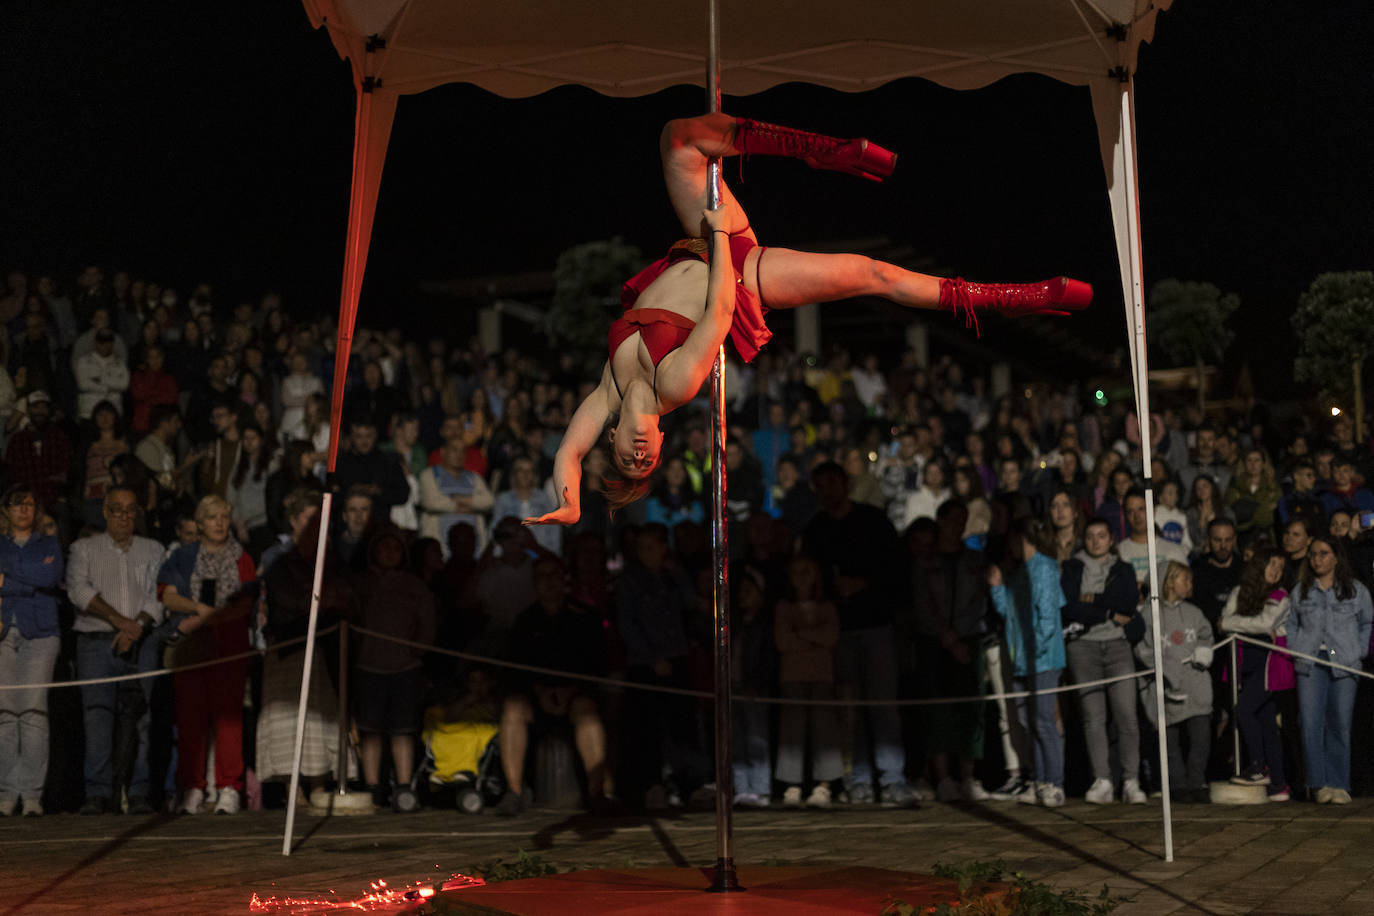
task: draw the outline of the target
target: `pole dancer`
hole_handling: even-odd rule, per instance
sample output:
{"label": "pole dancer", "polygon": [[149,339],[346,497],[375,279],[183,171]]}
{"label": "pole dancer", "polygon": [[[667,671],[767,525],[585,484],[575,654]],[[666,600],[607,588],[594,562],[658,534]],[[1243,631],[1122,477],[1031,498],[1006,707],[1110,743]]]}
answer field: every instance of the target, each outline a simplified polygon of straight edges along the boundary
{"label": "pole dancer", "polygon": [[792,156],[816,168],[835,170],[878,181],[891,174],[897,156],[868,140],[833,138],[718,113],[670,121],[662,131],[660,149],[667,192],[688,238],[675,242],[666,255],[626,282],[621,293],[626,312],[612,323],[608,334],[609,354],[598,385],[576,409],[556,456],[553,478],[560,505],[551,513],[524,520],[526,524],[574,524],[580,517],[581,461],[605,433],[613,453],[606,494],[612,512],[647,494],[663,446],[660,418],[696,397],[726,336],[747,363],[772,336],[765,322],[766,311],[859,296],[878,296],[910,308],[963,312],[968,323],[976,323],[975,311],[987,309],[1012,315],[1061,314],[1087,307],[1093,292],[1088,284],[1062,277],[1031,284],[987,284],[921,274],[860,255],[812,253],[758,245],[747,216],[722,179],[720,209],[710,210],[707,167],[712,158],[752,154]]}

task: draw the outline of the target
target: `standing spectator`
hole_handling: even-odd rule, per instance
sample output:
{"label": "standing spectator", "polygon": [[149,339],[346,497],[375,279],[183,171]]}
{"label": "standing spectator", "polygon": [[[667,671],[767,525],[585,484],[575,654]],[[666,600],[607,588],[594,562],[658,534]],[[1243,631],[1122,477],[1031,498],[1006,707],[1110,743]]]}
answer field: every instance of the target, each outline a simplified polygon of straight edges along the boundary
{"label": "standing spectator", "polygon": [[341,561],[347,566],[359,571],[366,566],[366,554],[362,549],[369,538],[374,520],[372,496],[361,488],[353,487],[346,492],[344,500],[342,529],[335,545],[335,550]]}
{"label": "standing spectator", "polygon": [[70,439],[60,426],[51,421],[51,400],[45,391],[32,391],[27,397],[29,425],[10,436],[5,458],[11,485],[21,485],[30,489],[38,505],[55,515],[69,485],[72,456]]}
{"label": "standing spectator", "polygon": [[[778,654],[775,644],[773,610],[768,604],[763,573],[751,566],[743,566],[732,579],[732,596],[729,610],[733,644],[731,650],[731,676],[734,695],[744,697],[774,696],[778,670]],[[750,808],[768,807],[772,792],[769,716],[769,707],[760,703],[743,702],[733,710],[732,723],[735,752],[733,762],[734,806]]]}
{"label": "standing spectator", "polygon": [[435,538],[447,547],[447,533],[455,524],[464,523],[471,525],[477,535],[476,549],[479,553],[485,548],[487,535],[484,513],[492,507],[494,500],[482,477],[476,473],[465,469],[463,465],[465,448],[461,439],[453,438],[446,441],[442,449],[442,463],[428,468],[420,475],[421,536]]}
{"label": "standing spectator", "polygon": [[128,443],[118,430],[119,415],[114,406],[106,400],[93,407],[92,420],[96,435],[85,448],[82,490],[84,523],[97,528],[102,525],[105,493],[112,481],[110,462],[129,451]]}
{"label": "standing spectator", "polygon": [[1286,525],[1295,518],[1300,517],[1308,518],[1316,522],[1319,528],[1327,517],[1321,493],[1316,488],[1316,471],[1310,460],[1300,458],[1292,467],[1292,487],[1279,501],[1276,512],[1277,522],[1281,525]]}
{"label": "standing spectator", "polygon": [[148,522],[150,530],[162,539],[169,535],[175,525],[179,503],[189,490],[188,472],[203,459],[203,453],[194,451],[179,463],[177,459],[176,444],[182,428],[182,419],[174,405],[160,405],[150,412],[150,432],[136,445],[135,456],[145,469],[154,486],[154,492],[148,495]]}
{"label": "standing spectator", "polygon": [[[660,525],[645,525],[635,540],[635,557],[620,578],[615,593],[617,627],[625,643],[627,658],[627,679],[631,682],[684,689],[688,687],[686,616],[694,601],[693,585],[670,558],[667,531]],[[690,796],[707,781],[709,763],[699,744],[696,729],[695,701],[689,697],[631,689],[625,697],[625,733],[634,737],[625,744],[622,777],[625,797],[648,808],[661,807],[668,797],[659,784],[666,763],[670,768],[678,792]]]}
{"label": "standing spectator", "polygon": [[[1231,509],[1236,519],[1237,531],[1243,535],[1251,531],[1263,531],[1272,529],[1274,516],[1281,494],[1271,465],[1266,454],[1261,448],[1256,447],[1246,450],[1242,467],[1232,480],[1225,494],[1224,501]],[[1370,508],[1374,508],[1373,497]]]}
{"label": "standing spectator", "polygon": [[58,393],[69,390],[64,381],[65,371],[59,371],[59,365],[56,336],[49,333],[49,328],[43,316],[33,313],[24,315],[24,335],[14,342],[10,355],[10,370],[18,377],[20,370],[26,375],[28,391],[45,391]]}
{"label": "standing spectator", "polygon": [[287,495],[301,486],[322,493],[323,483],[317,471],[323,467],[318,461],[319,457],[311,443],[305,440],[291,440],[286,443],[276,469],[268,475],[265,486],[265,494],[268,524],[274,534],[288,533],[290,527],[285,515],[284,500]]}
{"label": "standing spectator", "polygon": [[122,403],[123,396],[130,383],[129,371],[123,356],[114,352],[115,336],[111,328],[105,327],[96,332],[93,350],[75,359],[74,369],[78,392],[77,406],[79,419],[89,419],[96,404],[106,402],[116,405]]}
{"label": "standing spectator", "polygon": [[[232,535],[231,509],[222,497],[211,494],[201,500],[194,515],[199,534],[197,542],[179,548],[164,562],[158,577],[160,600],[171,613],[183,615],[176,625],[182,637],[174,649],[172,667],[239,654],[249,650],[249,627],[245,617],[255,603],[242,587],[254,581],[254,562]],[[247,661],[242,659],[174,674],[178,741],[177,784],[182,793],[181,813],[200,814],[206,801],[206,765],[208,739],[214,735],[216,794],[214,813],[233,814],[240,810],[244,771],[243,746],[243,700]]]}
{"label": "standing spectator", "polygon": [[807,478],[802,476],[796,463],[790,457],[784,457],[778,464],[778,480],[772,495],[773,511],[787,526],[793,534],[803,531],[818,510],[817,498]]}
{"label": "standing spectator", "polygon": [[179,387],[175,378],[165,367],[166,353],[160,345],[152,345],[144,351],[142,364],[132,373],[130,384],[131,414],[130,430],[140,436],[151,431],[151,411],[156,407],[165,405],[176,406],[179,402]]}
{"label": "standing spectator", "polygon": [[205,450],[200,471],[200,483],[202,492],[223,498],[227,492],[229,481],[239,463],[242,447],[239,429],[240,415],[236,403],[229,397],[214,405],[210,412],[211,423],[214,431],[214,437]]}
{"label": "standing spectator", "polygon": [[[1048,501],[1046,517],[1049,555],[1062,565],[1082,547],[1085,529],[1085,521],[1081,510],[1069,491],[1061,487]],[[1102,520],[1110,538],[1110,524]]]}
{"label": "standing spectator", "polygon": [[[35,530],[39,512],[34,488],[21,484],[11,486],[2,499],[7,531],[0,538],[0,683],[11,685],[45,683],[52,678],[60,647],[57,589],[64,576],[64,557],[57,539]],[[0,690],[0,815],[13,816],[21,800],[24,816],[42,816],[41,800],[49,762],[49,720],[46,688],[19,689]]]}
{"label": "standing spectator", "polygon": [[241,431],[241,447],[238,460],[229,479],[226,491],[226,499],[232,510],[235,531],[239,541],[256,558],[273,543],[274,533],[269,525],[266,497],[266,486],[269,474],[277,469],[274,442],[254,423],[249,422]]}
{"label": "standing spectator", "polygon": [[306,405],[311,395],[323,395],[324,391],[320,377],[309,370],[309,358],[303,350],[294,350],[288,357],[289,374],[282,380],[280,397],[282,409],[280,424],[283,435],[292,438],[310,438],[309,434],[301,437],[300,432],[312,432],[302,429],[306,416]]}
{"label": "standing spectator", "polygon": [[[164,619],[164,609],[157,597],[157,579],[165,551],[156,541],[134,535],[140,497],[128,486],[115,486],[105,491],[102,508],[107,531],[74,541],[67,573],[67,593],[78,614],[75,620],[77,677],[84,681],[152,671],[158,667],[161,644],[149,634]],[[86,684],[81,687],[85,741],[85,801],[80,812],[86,816],[118,812],[121,792],[126,789],[130,814],[148,814],[154,810],[150,798],[148,746],[153,680],[145,678],[132,685]],[[133,759],[115,759],[119,735],[134,737],[125,754]]]}
{"label": "standing spectator", "polygon": [[869,466],[867,455],[863,449],[856,446],[852,446],[844,450],[842,463],[850,482],[850,499],[855,502],[868,504],[880,509],[886,509],[886,499],[882,492],[881,485],[875,475],[869,472]]}
{"label": "standing spectator", "polygon": [[[902,599],[898,575],[902,568],[900,544],[890,522],[881,510],[849,500],[847,475],[841,466],[829,461],[814,468],[812,480],[821,509],[803,531],[803,548],[818,559],[829,594],[836,595],[841,627],[836,654],[837,690],[841,697],[885,701],[898,697],[898,662],[893,614]],[[874,769],[878,770],[884,804],[909,807],[916,799],[905,777],[905,754],[898,711],[888,704],[856,709],[852,734],[852,765],[848,786],[851,803],[871,803],[878,799],[874,791]],[[872,761],[869,755],[870,734],[873,742]]]}
{"label": "standing spectator", "polygon": [[385,382],[381,368],[374,360],[364,362],[362,369],[362,384],[351,388],[345,398],[344,416],[367,416],[376,424],[374,429],[389,430],[393,415],[402,407],[397,391]]}
{"label": "standing spectator", "polygon": [[[1314,537],[1309,546],[1288,625],[1289,645],[1294,651],[1354,668],[1368,655],[1374,614],[1368,589],[1353,576],[1339,543],[1329,536]],[[1352,673],[1296,657],[1295,664],[1308,789],[1318,804],[1346,804],[1350,802],[1350,734],[1356,686]]]}
{"label": "standing spectator", "polygon": [[1235,530],[1235,517],[1231,509],[1223,503],[1222,496],[1211,477],[1200,473],[1194,480],[1191,489],[1189,505],[1186,511],[1188,537],[1194,544],[1205,545],[1210,535],[1211,525],[1214,520],[1223,519]]}
{"label": "standing spectator", "polygon": [[922,482],[920,488],[914,493],[908,495],[903,515],[897,529],[902,532],[914,521],[919,518],[935,518],[938,507],[951,497],[951,491],[946,485],[946,469],[938,459],[925,462],[922,472]]}
{"label": "standing spectator", "polygon": [[1180,507],[1180,485],[1174,478],[1166,478],[1158,485],[1159,501],[1155,508],[1155,530],[1165,539],[1180,545],[1185,553],[1191,554],[1196,546],[1190,537],[1187,514]]}
{"label": "standing spectator", "polygon": [[[362,738],[361,755],[365,781],[378,804],[392,803],[399,811],[415,810],[413,786],[415,742],[420,730],[421,696],[421,661],[425,650],[365,635],[359,640],[356,666],[355,715]],[[392,525],[379,526],[368,547],[369,570],[359,581],[360,626],[370,630],[426,646],[433,644],[435,634],[434,598],[422,580],[409,570],[404,535]],[[384,737],[389,740],[396,791],[388,799],[380,784]]]}
{"label": "standing spectator", "polygon": [[1217,447],[1218,431],[1210,425],[1204,425],[1196,431],[1193,463],[1179,472],[1180,479],[1185,489],[1191,490],[1195,479],[1200,475],[1209,477],[1214,483],[1217,490],[1223,493],[1228,489],[1232,475],[1232,470],[1219,453]]}
{"label": "standing spectator", "polygon": [[1236,549],[1237,539],[1235,526],[1226,518],[1216,518],[1209,524],[1206,534],[1205,551],[1196,557],[1192,565],[1194,574],[1194,601],[1214,629],[1230,593],[1239,583],[1244,567]]}
{"label": "standing spectator", "polygon": [[[515,458],[511,464],[510,479],[511,487],[495,497],[492,512],[492,524],[495,529],[504,517],[512,517],[519,521],[525,518],[541,516],[556,509],[556,503],[544,489],[538,488],[534,460],[524,455]],[[562,554],[562,525],[541,525],[532,528],[531,533],[541,548],[557,556]]]}
{"label": "standing spectator", "polygon": [[1374,494],[1357,484],[1354,464],[1348,457],[1338,456],[1332,461],[1332,477],[1331,484],[1322,497],[1327,516],[1338,510],[1344,510],[1356,515],[1362,512],[1374,511]]}
{"label": "standing spectator", "polygon": [[[1080,634],[1067,644],[1067,661],[1075,682],[1083,683],[1130,674],[1136,669],[1129,641],[1140,636],[1140,619],[1137,613],[1139,593],[1132,567],[1116,555],[1108,524],[1097,518],[1085,527],[1083,548],[1063,564],[1061,585],[1066,601],[1063,611],[1064,623],[1081,627]],[[1137,687],[1133,681],[1127,680],[1083,689],[1078,692],[1086,744],[1095,779],[1085,796],[1088,803],[1109,804],[1116,798],[1109,751],[1108,704],[1116,731],[1122,778],[1121,800],[1131,804],[1145,804],[1148,798],[1139,785],[1139,735],[1136,704]]]}
{"label": "standing spectator", "polygon": [[1285,527],[1281,541],[1281,548],[1286,556],[1286,565],[1283,583],[1285,588],[1294,591],[1308,565],[1309,550],[1314,540],[1321,532],[1310,520],[1303,518],[1296,518]]}
{"label": "standing spectator", "polygon": [[1022,561],[1006,582],[999,565],[988,566],[987,579],[994,607],[1006,623],[1004,646],[1012,658],[1013,690],[1030,692],[1032,696],[1017,698],[1015,703],[1022,730],[1033,736],[1032,784],[1016,799],[1023,803],[1059,807],[1065,803],[1063,780],[1063,740],[1056,723],[1056,694],[1046,692],[1057,687],[1066,663],[1061,614],[1065,602],[1056,561],[1037,549],[1037,522],[1029,516],[1012,522],[1008,542],[1008,556]]}
{"label": "standing spectator", "polygon": [[530,528],[521,525],[518,518],[507,516],[494,528],[492,540],[480,561],[476,591],[485,619],[485,632],[481,645],[482,651],[499,658],[507,658],[511,650],[511,633],[517,616],[536,599],[533,580],[533,562],[538,553]]}
{"label": "standing spectator", "polygon": [[752,437],[752,447],[761,467],[764,487],[771,490],[775,482],[778,462],[790,447],[791,438],[787,420],[785,407],[781,402],[773,401],[768,404],[767,425],[753,432]]}
{"label": "standing spectator", "polygon": [[377,447],[378,428],[375,420],[369,416],[361,416],[354,419],[350,425],[348,450],[339,453],[335,470],[335,484],[338,491],[345,492],[358,488],[372,496],[374,513],[380,519],[389,519],[391,509],[408,501],[410,493],[403,469],[395,456],[386,454]]}
{"label": "standing spectator", "polygon": [[323,394],[311,394],[305,400],[305,406],[298,420],[289,424],[284,419],[280,427],[280,435],[287,440],[305,440],[312,443],[315,453],[327,454],[330,442],[330,423],[329,404]]}
{"label": "standing spectator", "polygon": [[[1144,492],[1134,489],[1126,495],[1124,503],[1125,515],[1130,529],[1129,538],[1120,542],[1118,549],[1119,556],[1133,566],[1138,586],[1146,583],[1149,573],[1149,541],[1152,533],[1147,522]],[[1189,558],[1180,545],[1153,534],[1157,562],[1174,561],[1187,567]]]}
{"label": "standing spectator", "polygon": [[92,312],[89,327],[73,343],[71,357],[74,370],[83,357],[97,350],[104,334],[108,332],[110,336],[107,339],[111,348],[110,352],[117,357],[120,363],[127,365],[127,349],[124,341],[116,334],[111,322],[109,310],[102,307]]}
{"label": "standing spectator", "polygon": [[670,532],[680,522],[689,521],[701,524],[705,522],[705,512],[703,504],[691,488],[685,464],[680,456],[674,456],[665,462],[664,473],[659,477],[645,502],[645,519],[647,523],[664,525]]}
{"label": "standing spectator", "polygon": [[[1274,694],[1294,688],[1294,668],[1290,657],[1250,642],[1237,648],[1240,655],[1240,694],[1234,713],[1251,762],[1246,770],[1230,780],[1238,784],[1266,786],[1269,801],[1288,801],[1291,795],[1285,774],[1283,746],[1278,721],[1279,708]],[[1272,548],[1257,553],[1246,565],[1238,587],[1231,592],[1220,620],[1222,630],[1268,641],[1279,647],[1287,646],[1286,627],[1291,605],[1289,594],[1281,585],[1285,565],[1282,553]]]}
{"label": "standing spectator", "polygon": [[[1141,686],[1142,703],[1149,721],[1157,728],[1166,727],[1171,788],[1183,802],[1207,803],[1211,800],[1206,775],[1212,739],[1211,733],[1213,684],[1209,671],[1213,658],[1213,630],[1201,611],[1187,600],[1193,593],[1193,576],[1187,565],[1170,560],[1161,584],[1160,626],[1166,706],[1164,723],[1158,723],[1153,680],[1146,680]],[[1155,657],[1150,605],[1146,603],[1141,613],[1145,633],[1135,649],[1136,656],[1144,665],[1152,665]]]}
{"label": "standing spectator", "polygon": [[[801,700],[829,700],[834,698],[834,649],[840,634],[839,616],[834,604],[823,595],[820,568],[813,556],[805,554],[794,557],[789,568],[790,596],[777,604],[774,625],[774,637],[779,655],[780,690],[783,697]],[[838,717],[834,706],[785,705],[781,709],[775,777],[786,786],[782,804],[794,808],[803,805],[802,784],[808,757],[811,765],[812,789],[804,801],[807,807],[824,808],[831,806],[831,782],[843,776]]]}
{"label": "standing spectator", "polygon": [[410,412],[401,412],[392,419],[391,438],[380,447],[383,452],[395,456],[400,466],[408,487],[408,498],[402,503],[393,506],[390,515],[392,523],[405,531],[416,533],[419,529],[419,477],[428,467],[426,451],[419,445],[420,423],[417,416]]}

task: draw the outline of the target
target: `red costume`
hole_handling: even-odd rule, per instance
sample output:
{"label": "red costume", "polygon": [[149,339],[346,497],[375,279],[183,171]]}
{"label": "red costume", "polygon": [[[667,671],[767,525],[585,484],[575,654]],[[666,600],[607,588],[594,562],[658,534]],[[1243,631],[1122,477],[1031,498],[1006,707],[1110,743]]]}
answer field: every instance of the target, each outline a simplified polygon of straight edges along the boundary
{"label": "red costume", "polygon": [[[623,285],[621,297],[626,312],[611,324],[608,335],[609,354],[612,358],[621,344],[638,331],[656,367],[666,355],[684,344],[696,324],[680,314],[666,310],[649,308],[635,309],[634,304],[640,295],[673,264],[690,258],[709,264],[708,254],[702,239],[686,239],[675,243],[665,257],[655,261]],[[735,309],[729,335],[744,362],[750,362],[772,335],[765,322],[766,307],[757,296],[743,285],[741,272],[747,255],[757,244],[746,235],[731,235],[729,243],[734,274],[737,282]]]}

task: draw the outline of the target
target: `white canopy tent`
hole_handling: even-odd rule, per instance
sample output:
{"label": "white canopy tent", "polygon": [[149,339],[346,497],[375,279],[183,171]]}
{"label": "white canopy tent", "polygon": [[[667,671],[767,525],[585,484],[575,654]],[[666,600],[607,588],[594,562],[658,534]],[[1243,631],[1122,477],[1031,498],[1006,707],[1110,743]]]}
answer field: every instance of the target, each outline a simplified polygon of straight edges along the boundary
{"label": "white canopy tent", "polygon": [[[1152,38],[1156,18],[1173,0],[850,0],[722,0],[720,16],[720,84],[732,95],[750,95],[791,80],[860,92],[903,77],[920,77],[954,89],[978,88],[1015,73],[1034,72],[1090,89],[1114,221],[1139,417],[1149,417],[1146,366],[1133,93],[1133,78],[1140,44]],[[353,173],[331,418],[330,470],[334,467],[346,369],[383,164],[398,97],[452,82],[470,82],[505,98],[527,97],[567,84],[583,85],[610,96],[634,97],[682,84],[706,84],[706,10],[704,0],[464,0],[302,0],[313,25],[326,28],[339,54],[351,64],[357,95]],[[1149,519],[1153,527],[1153,499],[1149,493],[1150,443],[1146,434],[1143,443]],[[1166,859],[1173,860],[1166,779],[1164,809]],[[1151,541],[1151,594],[1158,594]],[[1163,685],[1159,678],[1157,695],[1162,721]],[[1160,646],[1156,605],[1154,644]]]}

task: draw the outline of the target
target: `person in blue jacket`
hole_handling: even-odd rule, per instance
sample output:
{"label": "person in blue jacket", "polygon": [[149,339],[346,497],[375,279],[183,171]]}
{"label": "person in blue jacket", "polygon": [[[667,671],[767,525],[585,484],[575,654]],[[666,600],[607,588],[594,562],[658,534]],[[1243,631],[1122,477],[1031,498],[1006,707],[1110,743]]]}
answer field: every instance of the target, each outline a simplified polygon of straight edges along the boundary
{"label": "person in blue jacket", "polygon": [[[1057,686],[1067,661],[1060,613],[1065,604],[1058,563],[1039,549],[1041,535],[1039,522],[1026,516],[1013,522],[1008,537],[1008,558],[1024,561],[1005,578],[997,565],[989,566],[988,581],[994,606],[1005,622],[1004,644],[1012,659],[1014,691],[1029,691],[1032,695],[1014,700],[1022,728],[1034,736],[1033,770],[1035,783],[1017,798],[1023,803],[1057,807],[1065,804],[1063,741],[1055,723],[1056,694],[1044,692]],[[1034,707],[1034,728],[1029,722]]]}
{"label": "person in blue jacket", "polygon": [[[0,501],[7,520],[7,533],[0,535],[0,685],[42,684],[51,681],[60,647],[58,588],[64,577],[64,557],[57,538],[37,532],[38,507],[34,491],[25,485],[12,486]],[[21,801],[23,815],[42,816],[41,798],[47,774],[49,755],[49,727],[46,687],[0,691],[0,815],[13,815]]]}
{"label": "person in blue jacket", "polygon": [[[1337,539],[1320,535],[1311,541],[1295,593],[1288,626],[1288,647],[1297,652],[1357,669],[1368,654],[1374,610],[1367,588],[1355,578]],[[1356,687],[1354,674],[1295,656],[1294,660],[1308,788],[1318,804],[1346,804],[1350,802],[1350,738]]]}

